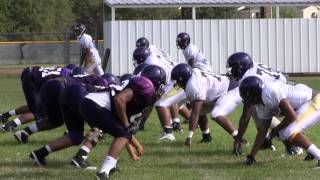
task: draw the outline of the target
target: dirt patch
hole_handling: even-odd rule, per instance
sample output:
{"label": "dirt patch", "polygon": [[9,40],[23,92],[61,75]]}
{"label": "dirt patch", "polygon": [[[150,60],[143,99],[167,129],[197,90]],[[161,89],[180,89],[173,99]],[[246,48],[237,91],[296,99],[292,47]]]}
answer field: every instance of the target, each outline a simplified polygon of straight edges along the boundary
{"label": "dirt patch", "polygon": [[0,76],[19,76],[24,68],[25,67],[0,67]]}

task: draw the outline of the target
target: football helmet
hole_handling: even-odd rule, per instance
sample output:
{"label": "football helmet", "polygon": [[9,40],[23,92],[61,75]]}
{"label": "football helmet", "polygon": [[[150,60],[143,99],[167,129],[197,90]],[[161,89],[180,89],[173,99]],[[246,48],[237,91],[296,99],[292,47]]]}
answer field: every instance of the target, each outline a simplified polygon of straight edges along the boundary
{"label": "football helmet", "polygon": [[249,104],[257,104],[261,102],[261,94],[263,86],[263,83],[261,79],[255,76],[249,76],[242,81],[239,87],[240,95],[243,100],[244,103]]}
{"label": "football helmet", "polygon": [[85,75],[86,74],[85,69],[86,68],[80,67],[79,66],[74,68],[73,67],[71,74],[73,76]]}
{"label": "football helmet", "polygon": [[184,32],[180,33],[179,33],[177,37],[176,42],[177,47],[181,49],[185,49],[190,43],[190,38],[189,34],[188,34]]}
{"label": "football helmet", "polygon": [[120,83],[126,80],[131,79],[134,75],[129,73],[125,73],[127,74],[122,74],[124,75],[120,76],[119,81],[120,79]]}
{"label": "football helmet", "polygon": [[143,47],[139,47],[135,49],[133,53],[133,56],[134,66],[136,66],[142,63],[149,57],[151,53],[149,48]]}
{"label": "football helmet", "polygon": [[76,36],[80,36],[81,37],[84,33],[86,29],[86,26],[85,28],[84,24],[79,23],[75,25],[73,29],[74,33]]}
{"label": "football helmet", "polygon": [[227,75],[230,79],[234,79],[238,80],[242,78],[246,71],[252,67],[253,67],[253,62],[251,58],[247,53],[243,52],[238,52],[233,54],[228,58],[226,66],[229,70],[228,69]]}
{"label": "football helmet", "polygon": [[186,87],[187,83],[191,77],[192,75],[192,69],[188,64],[182,63],[177,65],[172,69],[171,74],[171,80],[175,81],[179,87],[180,87],[184,89]]}
{"label": "football helmet", "polygon": [[148,39],[144,37],[140,37],[136,42],[136,46],[137,48],[140,47],[144,47],[148,48],[149,47],[149,43]]}
{"label": "football helmet", "polygon": [[74,64],[69,64],[64,67],[70,70],[72,70],[76,67],[78,67]]}
{"label": "football helmet", "polygon": [[148,66],[148,64],[144,63],[142,63],[137,66],[135,68],[133,72],[134,75],[136,75],[140,74],[143,70],[144,68]]}
{"label": "football helmet", "polygon": [[105,79],[108,83],[108,85],[112,85],[110,84],[116,85],[120,85],[120,83],[119,78],[110,73],[106,73],[100,76]]}
{"label": "football helmet", "polygon": [[149,65],[142,70],[141,75],[149,79],[153,84],[156,90],[157,91],[162,88],[166,83],[166,74],[164,69],[158,66],[154,65]]}

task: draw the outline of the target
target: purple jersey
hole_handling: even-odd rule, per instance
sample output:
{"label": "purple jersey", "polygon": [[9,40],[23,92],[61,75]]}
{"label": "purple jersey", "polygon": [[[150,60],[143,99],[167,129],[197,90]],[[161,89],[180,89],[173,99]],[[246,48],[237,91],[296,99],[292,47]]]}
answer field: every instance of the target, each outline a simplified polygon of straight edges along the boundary
{"label": "purple jersey", "polygon": [[150,106],[154,103],[155,97],[155,90],[153,85],[151,81],[148,79],[144,77],[132,77],[134,78],[130,79],[128,84],[125,89],[128,88],[132,89],[134,96],[132,100],[127,104],[127,109],[128,117],[135,114],[142,112],[142,111],[145,107]]}
{"label": "purple jersey", "polygon": [[95,92],[104,89],[108,87],[108,82],[103,78],[99,76],[95,75],[87,75],[85,76],[79,77],[75,77],[74,79],[81,83],[85,84],[88,91],[89,92]]}
{"label": "purple jersey", "polygon": [[34,82],[38,85],[39,89],[43,83],[50,79],[52,79],[60,77],[66,77],[70,75],[71,74],[71,70],[63,67],[54,66],[50,67],[46,67],[34,66],[30,68],[32,69],[31,70],[34,75]]}

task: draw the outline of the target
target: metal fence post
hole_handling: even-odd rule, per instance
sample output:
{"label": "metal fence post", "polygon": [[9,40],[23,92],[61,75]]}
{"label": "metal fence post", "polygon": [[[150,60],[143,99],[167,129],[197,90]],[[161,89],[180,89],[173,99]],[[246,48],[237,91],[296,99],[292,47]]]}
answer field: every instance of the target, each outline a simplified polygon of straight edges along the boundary
{"label": "metal fence post", "polygon": [[64,34],[64,63],[66,64],[70,64],[70,35],[69,30],[66,30]]}

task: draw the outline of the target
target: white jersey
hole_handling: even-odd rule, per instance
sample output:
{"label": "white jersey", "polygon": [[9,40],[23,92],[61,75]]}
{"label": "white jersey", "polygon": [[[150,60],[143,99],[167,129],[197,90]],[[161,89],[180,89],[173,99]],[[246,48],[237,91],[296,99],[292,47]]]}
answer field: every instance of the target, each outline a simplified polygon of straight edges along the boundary
{"label": "white jersey", "polygon": [[285,84],[279,81],[274,81],[276,82],[271,82],[264,84],[261,95],[263,104],[259,105],[257,105],[257,110],[259,118],[264,119],[271,119],[273,115],[274,116],[279,116],[280,114],[279,103],[280,105],[281,100],[286,99],[287,99],[293,108],[294,110],[298,110],[301,106],[311,100],[312,96],[312,89],[307,86],[303,84]]}
{"label": "white jersey", "polygon": [[84,66],[86,68],[86,72],[90,74],[94,74],[101,75],[104,73],[102,68],[101,65],[101,59],[99,55],[98,51],[95,47],[91,36],[87,34],[83,34],[83,35],[78,37],[78,42],[81,49],[82,50],[84,49],[89,50],[89,54],[87,58],[85,59]]}
{"label": "white jersey", "polygon": [[198,68],[204,71],[208,71],[211,72],[212,70],[211,66],[205,58],[203,54],[195,45],[191,44],[189,44],[183,51],[183,53],[187,62],[190,64],[189,60],[190,61],[193,61],[193,67]]}
{"label": "white jersey", "polygon": [[172,61],[170,55],[166,52],[163,50],[159,48],[154,45],[149,45],[149,48],[151,53],[161,57],[162,58],[168,60],[168,61]]}
{"label": "white jersey", "polygon": [[171,80],[171,71],[175,65],[173,62],[157,54],[150,53],[152,54],[146,59],[144,63],[151,65],[156,65],[164,69],[166,73],[166,83],[169,83]]}
{"label": "white jersey", "polygon": [[186,86],[185,91],[187,98],[190,102],[197,100],[203,100],[205,104],[211,103],[213,102],[222,95],[228,92],[229,80],[226,76],[223,76],[199,70],[200,69],[193,69],[193,72],[191,77],[187,83]]}
{"label": "white jersey", "polygon": [[280,81],[284,83],[286,83],[286,79],[284,76],[281,72],[275,71],[273,69],[263,65],[264,64],[258,64],[254,63],[253,67],[248,70],[247,71],[242,77],[240,81],[240,82],[247,77],[252,76],[258,77],[263,81],[261,82],[266,83],[279,80]]}
{"label": "white jersey", "polygon": [[90,93],[85,96],[85,98],[90,99],[100,106],[101,107],[108,108],[106,109],[111,110],[111,100],[110,93],[109,91],[106,91],[102,92]]}

